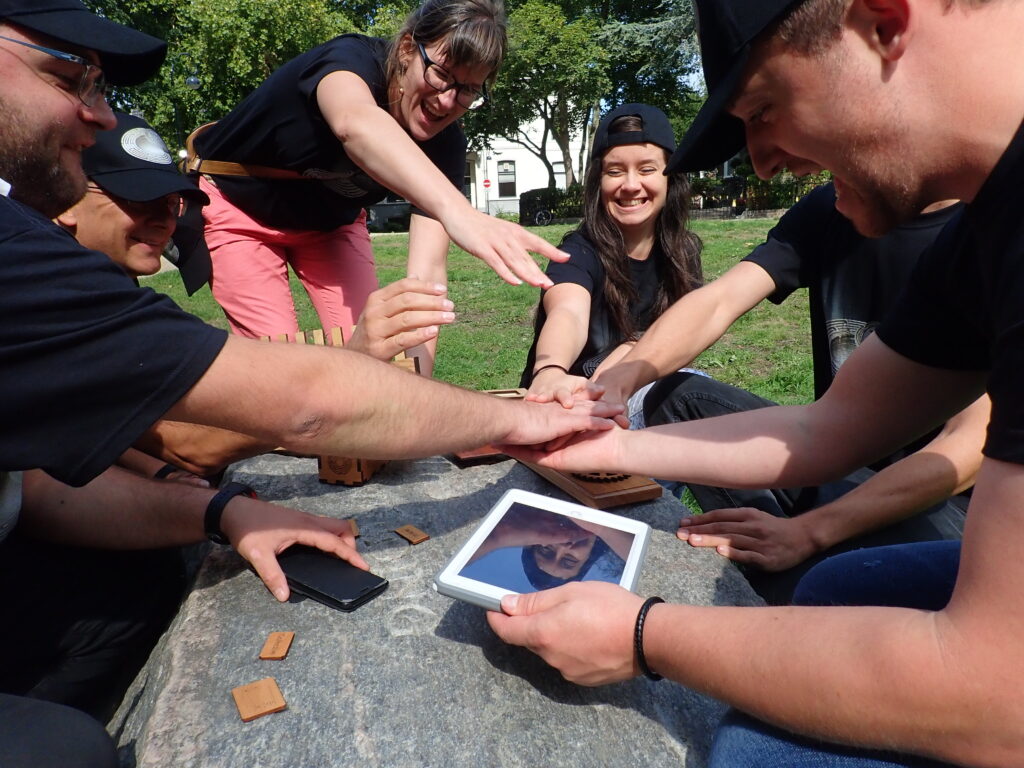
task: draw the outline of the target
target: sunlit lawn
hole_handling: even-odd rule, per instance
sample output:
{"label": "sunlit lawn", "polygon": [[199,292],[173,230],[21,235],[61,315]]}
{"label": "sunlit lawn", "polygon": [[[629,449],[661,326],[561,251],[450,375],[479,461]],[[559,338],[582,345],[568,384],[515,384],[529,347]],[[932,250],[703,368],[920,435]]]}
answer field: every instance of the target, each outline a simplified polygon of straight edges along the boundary
{"label": "sunlit lawn", "polygon": [[[517,385],[533,332],[533,314],[540,294],[535,288],[508,286],[479,261],[453,246],[449,254],[449,293],[456,306],[457,321],[442,331],[435,376],[455,384],[480,389],[502,388]],[[779,308],[766,302],[745,316],[715,345],[699,358],[695,364],[715,377],[783,403],[807,402],[813,393],[806,291],[799,291]],[[708,281],[726,270],[762,241],[775,219],[739,219],[727,221],[696,221],[693,226],[704,241],[704,270]],[[187,298],[176,273],[168,272],[147,279],[144,283],[169,294],[185,309],[222,328],[227,326],[207,287]],[[389,283],[403,276],[408,240],[406,233],[376,236],[373,241],[381,284]],[[303,329],[320,325],[304,292],[293,277],[293,288]],[[534,230],[555,244],[571,226],[555,225]]]}

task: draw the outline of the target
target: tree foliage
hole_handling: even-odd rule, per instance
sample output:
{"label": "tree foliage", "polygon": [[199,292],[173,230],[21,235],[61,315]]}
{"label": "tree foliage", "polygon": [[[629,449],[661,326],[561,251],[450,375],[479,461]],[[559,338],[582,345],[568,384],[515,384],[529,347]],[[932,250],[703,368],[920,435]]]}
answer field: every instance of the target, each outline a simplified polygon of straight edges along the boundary
{"label": "tree foliage", "polygon": [[[339,34],[358,29],[336,1],[314,0],[135,0],[131,3],[108,0],[86,0],[89,5],[110,18],[168,41],[168,57],[157,77],[137,88],[116,90],[111,98],[118,109],[137,109],[176,148],[195,126],[223,116],[285,61]],[[198,78],[200,87],[194,91],[185,85],[190,74]]]}
{"label": "tree foliage", "polygon": [[[475,147],[485,146],[491,137],[502,136],[525,145],[545,162],[552,186],[560,153],[569,183],[583,173],[587,145],[576,159],[569,155],[569,137],[593,133],[601,112],[626,101],[643,101],[664,108],[681,132],[700,103],[694,90],[695,50],[690,0],[509,0],[510,50],[488,107],[464,118],[464,126]],[[221,117],[285,61],[338,34],[355,30],[378,36],[392,36],[416,0],[92,0],[84,0],[90,8],[110,18],[168,41],[170,55],[156,79],[132,89],[115,89],[111,101],[122,110],[139,110],[175,148],[196,125]],[[544,128],[540,141],[533,141],[519,129],[540,116]],[[194,74],[199,79],[199,90],[187,89],[185,79]]]}
{"label": "tree foliage", "polygon": [[[488,137],[501,136],[524,146],[540,158],[549,172],[549,186],[555,186],[554,164],[548,154],[548,138],[559,148],[564,162],[567,184],[572,184],[576,175],[574,160],[569,151],[570,138],[583,130],[591,114],[592,105],[612,88],[608,77],[609,55],[598,39],[600,24],[589,16],[570,21],[558,5],[547,0],[528,0],[509,14],[510,41],[509,52],[493,91],[490,105],[464,120],[468,132],[478,144],[485,143]],[[542,138],[536,142],[524,130],[536,117],[542,120]]]}

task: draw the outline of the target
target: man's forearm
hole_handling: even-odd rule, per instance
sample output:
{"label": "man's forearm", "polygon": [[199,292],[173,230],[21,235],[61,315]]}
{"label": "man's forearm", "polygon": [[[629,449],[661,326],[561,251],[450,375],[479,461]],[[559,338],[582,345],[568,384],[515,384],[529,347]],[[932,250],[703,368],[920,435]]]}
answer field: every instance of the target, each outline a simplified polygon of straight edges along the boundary
{"label": "man's forearm", "polygon": [[644,629],[645,655],[651,668],[669,678],[708,693],[766,721],[805,734],[840,743],[897,749],[973,761],[981,751],[967,746],[978,741],[977,723],[961,714],[962,709],[981,704],[984,695],[977,684],[949,666],[945,619],[925,612],[886,608],[712,608],[660,605],[651,610]]}
{"label": "man's forearm", "polygon": [[[434,455],[486,444],[531,439],[534,427],[550,425],[553,432],[599,427],[578,409],[571,413],[557,405],[525,404],[469,391],[409,373],[354,352],[298,345],[268,344],[232,337],[202,379],[167,413],[170,418],[240,431],[299,452],[379,458],[410,458]],[[537,433],[537,442],[555,438]]]}
{"label": "man's forearm", "polygon": [[215,491],[186,484],[154,481],[113,466],[84,487],[76,488],[61,483],[40,470],[25,472],[23,505],[18,528],[30,536],[65,545],[117,549],[140,549],[182,545],[205,540],[203,517],[206,506]]}
{"label": "man's forearm", "polygon": [[991,404],[986,395],[952,418],[931,442],[918,451],[886,467],[863,483],[833,502],[799,516],[793,521],[803,526],[819,551],[857,535],[904,520],[972,486],[982,460],[982,450]]}

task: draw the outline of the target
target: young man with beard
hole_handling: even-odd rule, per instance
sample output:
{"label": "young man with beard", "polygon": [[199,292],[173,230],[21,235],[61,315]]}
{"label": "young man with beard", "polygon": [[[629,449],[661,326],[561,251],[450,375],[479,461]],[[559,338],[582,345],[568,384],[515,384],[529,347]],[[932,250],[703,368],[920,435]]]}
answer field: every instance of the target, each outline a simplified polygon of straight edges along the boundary
{"label": "young man with beard", "polygon": [[[721,698],[757,719],[733,713],[718,731],[710,765],[913,766],[947,764],[998,766],[1023,764],[1024,590],[1024,380],[1024,223],[1014,204],[1024,163],[1024,69],[1019,54],[1024,4],[1016,0],[698,0],[699,31],[709,95],[671,167],[711,167],[746,143],[756,170],[765,179],[785,168],[799,174],[828,168],[836,179],[837,207],[865,235],[880,235],[936,199],[962,198],[968,205],[921,260],[897,311],[847,360],[826,395],[809,406],[774,408],[633,432],[619,430],[574,440],[558,452],[514,451],[556,468],[636,472],[706,484],[778,487],[820,481],[862,465],[933,427],[987,391],[993,413],[961,546],[951,542],[912,544],[837,556],[810,571],[797,590],[797,602],[829,605],[753,609],[656,604],[608,585],[575,585],[509,599],[488,620],[501,638],[534,649],[570,679],[590,685],[657,673]],[[853,591],[868,596],[858,605],[839,607]]]}
{"label": "young man with beard", "polygon": [[[83,249],[50,221],[80,199],[87,187],[79,157],[98,131],[115,127],[114,117],[104,99],[105,81],[131,86],[153,75],[164,59],[164,43],[93,15],[77,0],[0,0],[0,104],[6,127],[0,134],[0,308],[0,370],[4,370],[0,423],[0,535],[7,536],[17,523],[22,533],[65,545],[128,550],[175,545],[203,539],[234,544],[281,601],[289,594],[275,555],[295,542],[315,546],[363,566],[347,523],[263,504],[235,483],[218,492],[175,483],[154,494],[150,481],[109,467],[151,423],[164,416],[233,430],[304,452],[391,457],[421,457],[490,442],[533,443],[580,430],[609,428],[616,409],[600,405],[563,412],[560,407],[507,402],[414,376],[355,352],[231,339],[183,313],[172,302],[138,286],[104,255]],[[113,746],[101,729],[67,709],[16,696],[0,695],[0,738],[6,766],[114,765]],[[37,610],[45,610],[54,595],[43,587],[36,595]],[[36,586],[18,570],[19,591],[28,596]],[[433,310],[444,313],[444,296],[438,295]]]}

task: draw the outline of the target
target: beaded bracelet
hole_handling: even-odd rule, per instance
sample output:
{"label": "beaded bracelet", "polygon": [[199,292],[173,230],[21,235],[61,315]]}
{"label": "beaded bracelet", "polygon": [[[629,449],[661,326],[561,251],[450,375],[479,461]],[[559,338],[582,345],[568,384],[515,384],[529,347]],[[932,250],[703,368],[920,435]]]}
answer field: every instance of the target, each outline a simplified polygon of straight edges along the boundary
{"label": "beaded bracelet", "polygon": [[656,604],[665,602],[661,597],[653,596],[645,600],[638,613],[635,626],[634,637],[634,646],[638,665],[644,676],[653,681],[657,681],[663,679],[662,675],[653,672],[648,665],[644,654],[643,645],[643,630],[647,615],[651,607]]}
{"label": "beaded bracelet", "polygon": [[556,368],[567,374],[569,373],[567,369],[563,366],[559,364],[547,364],[533,371],[533,377],[535,377],[541,372],[548,369],[552,368]]}

